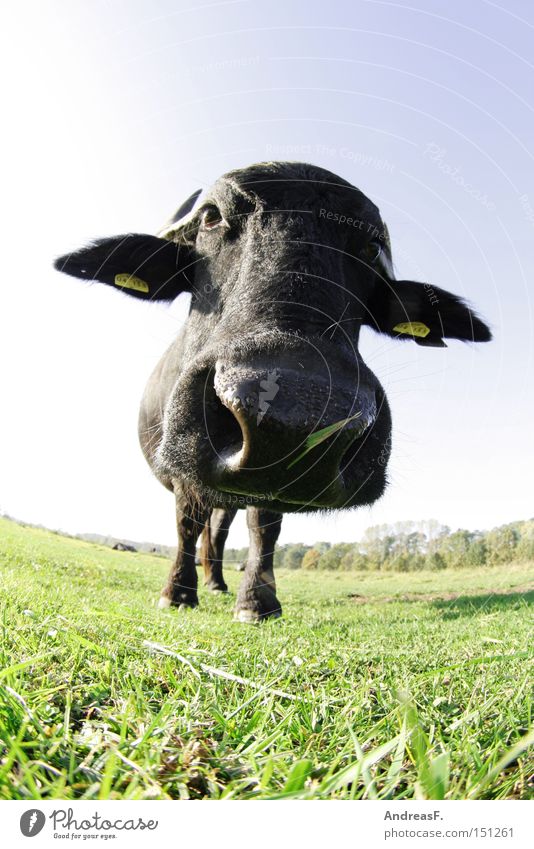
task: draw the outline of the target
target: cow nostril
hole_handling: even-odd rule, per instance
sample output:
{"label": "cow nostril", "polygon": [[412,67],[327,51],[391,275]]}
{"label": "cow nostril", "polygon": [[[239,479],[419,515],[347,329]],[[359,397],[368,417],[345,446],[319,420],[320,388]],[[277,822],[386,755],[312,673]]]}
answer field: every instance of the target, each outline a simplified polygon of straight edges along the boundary
{"label": "cow nostril", "polygon": [[220,459],[226,464],[232,464],[233,458],[237,463],[244,448],[244,437],[242,428],[235,412],[223,404],[218,397],[214,395],[208,426],[208,434],[213,447]]}

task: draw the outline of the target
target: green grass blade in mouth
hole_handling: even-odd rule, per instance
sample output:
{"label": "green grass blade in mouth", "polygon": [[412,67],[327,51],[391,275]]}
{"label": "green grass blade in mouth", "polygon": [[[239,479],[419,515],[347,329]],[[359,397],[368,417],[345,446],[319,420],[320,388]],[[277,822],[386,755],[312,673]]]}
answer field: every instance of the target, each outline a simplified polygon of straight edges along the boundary
{"label": "green grass blade in mouth", "polygon": [[288,464],[287,469],[291,468],[313,449],[335,433],[343,429],[347,424],[361,416],[361,411],[354,415],[334,423],[313,433],[306,439],[304,449]]}

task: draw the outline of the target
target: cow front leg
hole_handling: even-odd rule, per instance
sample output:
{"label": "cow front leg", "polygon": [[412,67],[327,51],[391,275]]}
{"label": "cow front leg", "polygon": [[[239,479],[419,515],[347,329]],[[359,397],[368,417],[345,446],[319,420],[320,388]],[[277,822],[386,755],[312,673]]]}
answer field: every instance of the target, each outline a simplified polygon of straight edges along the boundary
{"label": "cow front leg", "polygon": [[223,560],[224,548],[228,535],[229,529],[237,511],[236,507],[218,508],[213,509],[203,530],[201,557],[204,570],[204,585],[213,592],[227,592],[228,588],[223,578]]}
{"label": "cow front leg", "polygon": [[181,609],[192,608],[198,606],[197,582],[197,574],[195,561],[196,551],[196,544],[209,515],[209,509],[199,502],[190,503],[177,488],[176,493],[176,512],[178,539],[176,558],[171,568],[166,585],[162,591],[158,606],[164,608],[173,606]]}
{"label": "cow front leg", "polygon": [[274,548],[281,529],[282,514],[252,507],[247,507],[247,522],[250,537],[248,557],[242,582],[238,594],[234,615],[237,620],[245,622],[257,622],[269,617],[281,617],[282,609],[276,595],[276,588],[273,565]]}

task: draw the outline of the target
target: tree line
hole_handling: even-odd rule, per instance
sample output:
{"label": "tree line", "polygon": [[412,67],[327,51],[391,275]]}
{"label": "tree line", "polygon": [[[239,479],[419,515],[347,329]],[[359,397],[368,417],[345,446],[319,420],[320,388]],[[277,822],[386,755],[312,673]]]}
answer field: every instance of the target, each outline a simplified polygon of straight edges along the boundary
{"label": "tree line", "polygon": [[[420,570],[486,566],[505,564],[515,560],[534,560],[534,518],[500,526],[488,531],[473,531],[462,529],[453,531],[435,520],[378,525],[367,529],[361,541],[354,543],[340,543],[316,542],[312,546],[300,543],[277,546],[274,555],[275,568],[314,570],[382,570],[403,572]],[[246,560],[247,548],[226,550],[224,558],[226,564],[238,566]]]}

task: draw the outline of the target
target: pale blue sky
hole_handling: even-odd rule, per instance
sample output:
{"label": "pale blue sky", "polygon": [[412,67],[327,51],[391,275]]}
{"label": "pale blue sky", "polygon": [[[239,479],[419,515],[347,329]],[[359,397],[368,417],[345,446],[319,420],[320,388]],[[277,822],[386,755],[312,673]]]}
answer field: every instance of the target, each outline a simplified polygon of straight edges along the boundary
{"label": "pale blue sky", "polygon": [[[453,526],[485,527],[532,515],[532,289],[534,258],[534,177],[532,145],[534,122],[534,11],[528,2],[381,2],[377,0],[196,3],[192,0],[83,2],[14,3],[4,15],[3,78],[11,82],[4,109],[10,116],[4,200],[9,219],[4,227],[4,285],[9,320],[0,340],[4,374],[0,508],[21,518],[72,531],[92,531],[174,543],[173,499],[152,477],[136,443],[137,406],[147,377],[187,312],[187,296],[168,308],[141,304],[105,287],[88,288],[51,270],[52,257],[97,236],[130,231],[154,232],[187,195],[231,168],[266,159],[304,159],[323,166],[356,184],[378,203],[390,229],[398,277],[428,280],[468,298],[491,324],[496,340],[489,345],[468,346],[453,342],[444,350],[397,344],[366,332],[360,349],[387,389],[395,418],[390,490],[375,508],[323,518],[286,517],[281,541],[354,540],[372,523],[435,517]],[[231,543],[246,543],[244,517],[235,524]]]}

